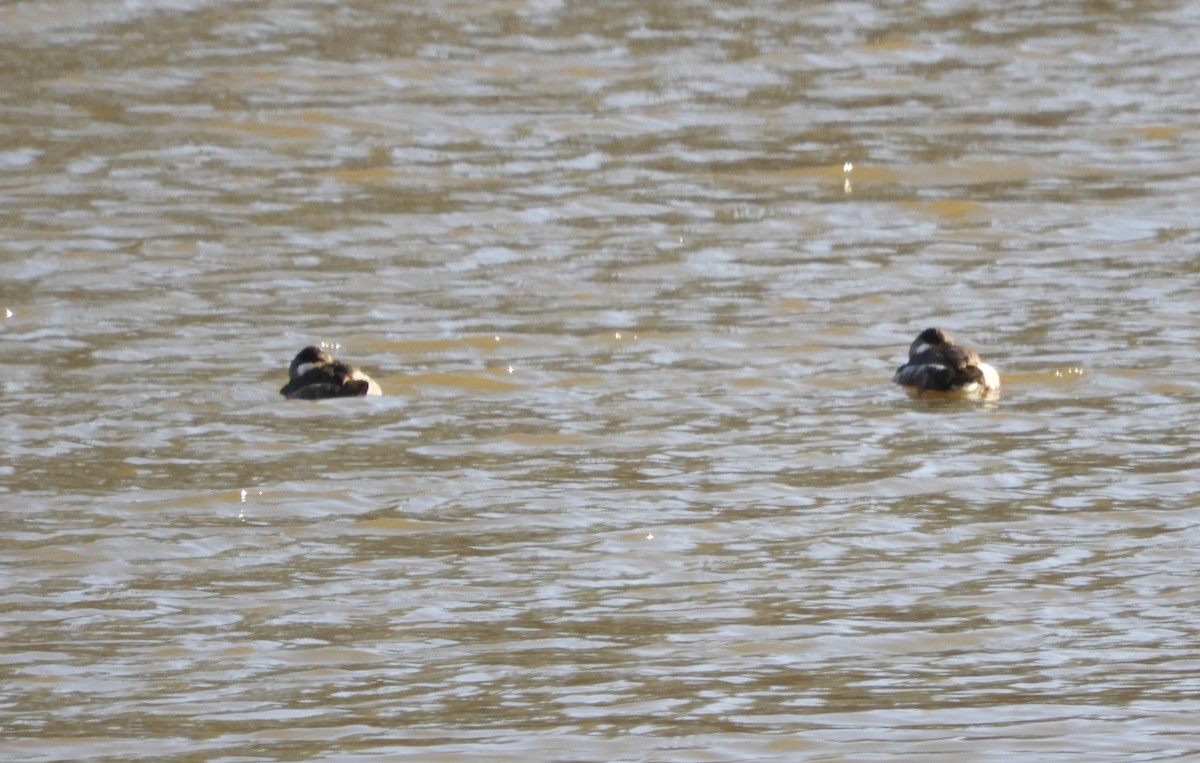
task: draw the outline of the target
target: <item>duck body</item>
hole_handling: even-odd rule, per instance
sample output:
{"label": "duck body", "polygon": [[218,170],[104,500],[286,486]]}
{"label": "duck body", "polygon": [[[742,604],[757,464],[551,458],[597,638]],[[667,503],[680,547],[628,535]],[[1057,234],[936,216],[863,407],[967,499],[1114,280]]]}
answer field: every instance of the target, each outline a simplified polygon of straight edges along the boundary
{"label": "duck body", "polygon": [[928,328],[920,333],[910,346],[908,362],[898,368],[892,381],[915,394],[930,392],[956,393],[971,396],[993,397],[999,393],[1000,377],[995,368],[982,360],[974,351],[958,343],[946,332],[939,328]]}
{"label": "duck body", "polygon": [[280,394],[289,399],[301,399],[312,400],[344,397],[377,396],[383,394],[378,384],[352,364],[337,360],[316,346],[309,346],[300,351],[293,360],[289,368],[289,382],[280,389]]}

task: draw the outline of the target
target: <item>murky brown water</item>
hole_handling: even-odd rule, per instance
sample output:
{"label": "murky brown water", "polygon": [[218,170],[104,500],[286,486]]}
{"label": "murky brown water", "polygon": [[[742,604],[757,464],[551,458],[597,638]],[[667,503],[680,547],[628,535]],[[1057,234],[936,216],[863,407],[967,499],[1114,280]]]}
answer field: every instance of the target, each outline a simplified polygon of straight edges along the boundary
{"label": "murky brown water", "polygon": [[[81,2],[13,2],[0,9],[0,277],[0,444],[0,720],[6,759],[666,761],[1183,759],[1200,750],[1197,463],[1200,356],[1198,7],[1184,2],[1018,3],[993,12],[968,3],[431,3]],[[917,330],[945,325],[1002,369],[1005,394],[994,404],[911,400],[887,382]],[[384,398],[287,405],[276,394],[296,349],[325,340],[381,381]]]}

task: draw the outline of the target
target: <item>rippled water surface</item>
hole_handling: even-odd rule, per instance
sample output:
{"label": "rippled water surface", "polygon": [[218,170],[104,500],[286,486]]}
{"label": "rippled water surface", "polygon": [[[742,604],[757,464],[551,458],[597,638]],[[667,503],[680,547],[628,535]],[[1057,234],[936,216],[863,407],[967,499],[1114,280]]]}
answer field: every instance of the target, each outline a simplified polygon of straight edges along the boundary
{"label": "rippled water surface", "polygon": [[[1174,760],[1200,752],[1198,418],[1200,411],[1200,108],[1199,7],[1187,2],[1012,3],[991,11],[969,2],[262,3],[183,0],[167,4],[41,0],[0,8],[0,581],[0,719],[6,760],[120,759],[521,761]],[[1002,370],[999,401],[910,399],[888,382],[917,331],[933,324],[948,328]],[[381,382],[383,398],[285,404],[276,393],[298,348],[323,341]]]}

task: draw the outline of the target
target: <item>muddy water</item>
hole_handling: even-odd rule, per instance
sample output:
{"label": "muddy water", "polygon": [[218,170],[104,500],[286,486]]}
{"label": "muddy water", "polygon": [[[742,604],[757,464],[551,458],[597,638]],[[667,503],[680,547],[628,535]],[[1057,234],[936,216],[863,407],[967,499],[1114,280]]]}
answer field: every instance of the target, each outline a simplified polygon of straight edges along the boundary
{"label": "muddy water", "polygon": [[[815,760],[1166,759],[1198,750],[1196,421],[1200,399],[1196,56],[1200,11],[1185,3],[1024,4],[993,13],[965,3],[824,4],[815,10],[783,3],[262,4],[193,1],[169,4],[22,2],[0,9],[0,445],[0,718],[7,760]],[[993,403],[909,399],[887,383],[914,335],[928,324],[946,326],[1000,368],[1006,386]],[[294,352],[322,341],[382,383],[384,398],[285,404],[276,394]]]}

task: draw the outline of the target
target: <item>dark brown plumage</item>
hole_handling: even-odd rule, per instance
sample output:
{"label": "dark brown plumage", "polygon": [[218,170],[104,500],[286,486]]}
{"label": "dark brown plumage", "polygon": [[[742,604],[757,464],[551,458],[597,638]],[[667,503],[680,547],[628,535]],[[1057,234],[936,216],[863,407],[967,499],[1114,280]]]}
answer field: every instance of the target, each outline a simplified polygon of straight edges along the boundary
{"label": "dark brown plumage", "polygon": [[314,346],[308,346],[296,355],[289,368],[289,382],[280,389],[280,394],[289,399],[305,399],[310,400],[343,397],[372,396],[381,394],[381,389],[372,379],[351,364],[336,360],[326,352]]}
{"label": "dark brown plumage", "polygon": [[908,362],[898,368],[892,382],[915,391],[959,392],[986,395],[998,392],[1000,385],[999,375],[991,365],[983,362],[975,352],[964,346],[957,344],[949,334],[940,328],[927,328],[910,345]]}

